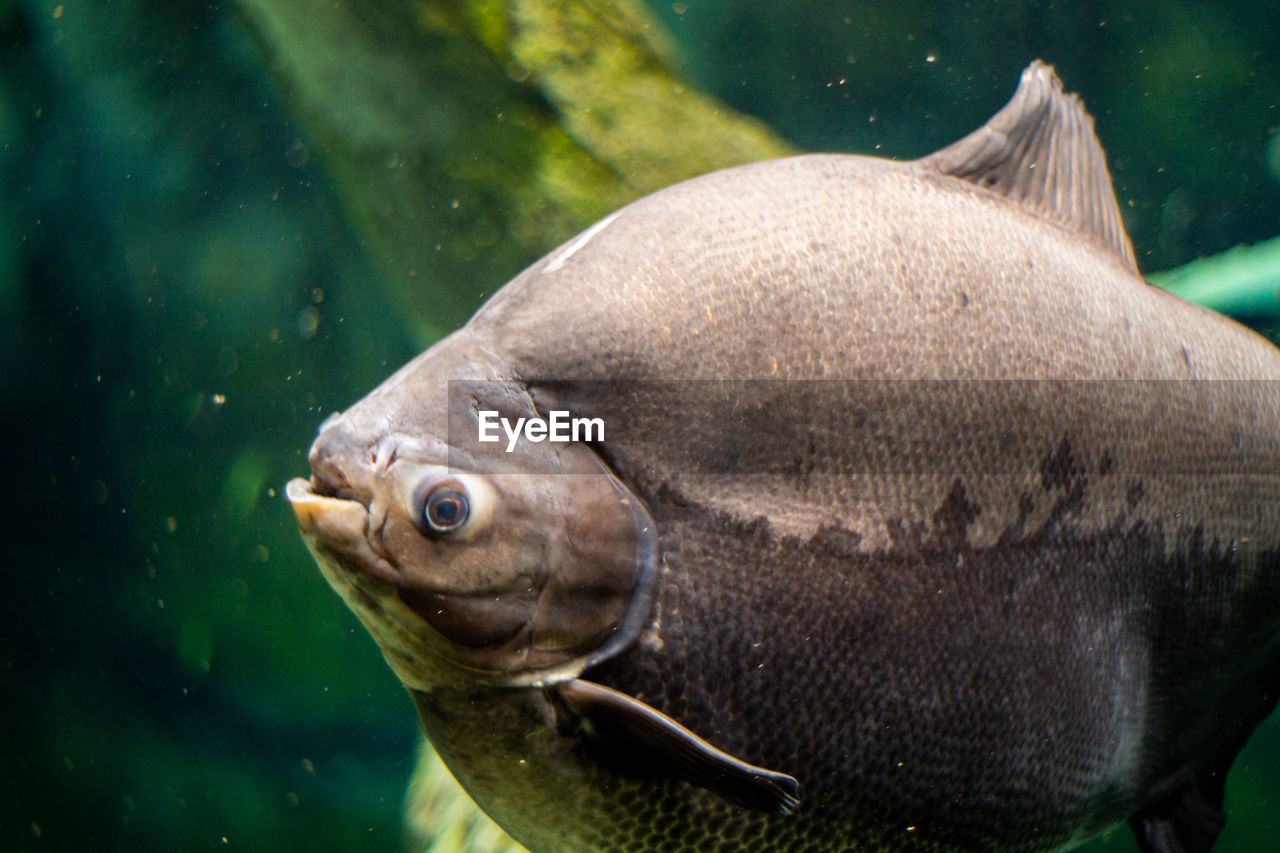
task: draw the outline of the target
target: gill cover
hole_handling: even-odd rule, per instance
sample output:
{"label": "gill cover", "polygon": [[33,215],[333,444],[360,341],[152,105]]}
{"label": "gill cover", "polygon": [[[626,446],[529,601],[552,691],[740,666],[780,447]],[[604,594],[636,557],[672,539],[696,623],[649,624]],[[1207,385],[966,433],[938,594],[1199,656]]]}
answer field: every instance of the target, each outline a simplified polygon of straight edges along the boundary
{"label": "gill cover", "polygon": [[[597,461],[584,459],[597,470],[548,476],[460,473],[443,466],[405,465],[396,474],[405,481],[404,523],[389,522],[382,534],[383,547],[402,564],[398,596],[448,643],[438,653],[465,668],[486,673],[502,683],[518,683],[517,673],[535,674],[570,663],[576,671],[605,658],[638,634],[648,612],[655,557],[653,524],[642,504]],[[442,525],[439,515],[444,507],[450,517]]]}

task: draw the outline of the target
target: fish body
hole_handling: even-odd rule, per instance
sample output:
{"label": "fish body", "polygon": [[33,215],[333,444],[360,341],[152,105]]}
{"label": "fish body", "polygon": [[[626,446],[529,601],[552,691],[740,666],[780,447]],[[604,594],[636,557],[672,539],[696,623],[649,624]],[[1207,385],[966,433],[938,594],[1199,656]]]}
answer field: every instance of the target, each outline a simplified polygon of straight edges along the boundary
{"label": "fish body", "polygon": [[[918,162],[820,154],[744,166],[682,183],[625,207],[521,273],[470,320],[323,428],[311,452],[313,478],[288,485],[301,530],[327,577],[363,620],[414,699],[428,737],[464,788],[511,834],[533,850],[1064,850],[1127,819],[1147,851],[1208,850],[1221,827],[1224,775],[1280,689],[1280,350],[1238,325],[1148,285],[1139,277],[1089,117],[1045,65],[1034,63],[1011,103],[975,134]],[[478,441],[481,412],[536,419],[558,410],[603,423],[601,441]]]}

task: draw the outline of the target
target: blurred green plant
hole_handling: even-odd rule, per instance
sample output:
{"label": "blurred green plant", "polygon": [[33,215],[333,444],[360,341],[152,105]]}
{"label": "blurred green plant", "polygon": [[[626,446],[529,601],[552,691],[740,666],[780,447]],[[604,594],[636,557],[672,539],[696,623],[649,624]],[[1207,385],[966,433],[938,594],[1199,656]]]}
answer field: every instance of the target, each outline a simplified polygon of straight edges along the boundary
{"label": "blurred green plant", "polygon": [[1224,314],[1256,321],[1273,320],[1280,316],[1280,236],[1252,246],[1238,246],[1220,254],[1197,260],[1177,268],[1148,276],[1149,281],[1182,297]]}
{"label": "blurred green plant", "polygon": [[409,848],[416,853],[518,853],[526,849],[512,839],[477,806],[460,787],[425,739],[421,744],[415,769],[405,800],[406,832]]}
{"label": "blurred green plant", "polygon": [[376,4],[355,0],[316,4],[300,0],[239,0],[238,7],[319,153],[353,226],[424,347],[462,323],[476,307],[475,292],[458,282],[499,282],[585,226],[641,194],[714,169],[785,154],[793,150],[760,121],[738,114],[675,74],[663,28],[639,0],[393,0]]}

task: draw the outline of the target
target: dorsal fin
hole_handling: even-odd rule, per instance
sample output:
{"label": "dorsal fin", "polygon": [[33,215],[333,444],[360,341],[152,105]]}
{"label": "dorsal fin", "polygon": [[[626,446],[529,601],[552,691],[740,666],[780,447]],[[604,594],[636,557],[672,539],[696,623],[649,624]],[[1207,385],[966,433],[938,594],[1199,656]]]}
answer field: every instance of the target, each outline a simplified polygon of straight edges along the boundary
{"label": "dorsal fin", "polygon": [[1018,89],[1009,102],[982,127],[958,141],[915,162],[923,168],[966,180],[1002,195],[1036,213],[1071,230],[1118,257],[1125,266],[1137,272],[1132,246],[1123,224],[1101,146],[1094,132],[1093,120],[1077,95],[1065,93],[1052,67],[1037,59],[1023,71]]}

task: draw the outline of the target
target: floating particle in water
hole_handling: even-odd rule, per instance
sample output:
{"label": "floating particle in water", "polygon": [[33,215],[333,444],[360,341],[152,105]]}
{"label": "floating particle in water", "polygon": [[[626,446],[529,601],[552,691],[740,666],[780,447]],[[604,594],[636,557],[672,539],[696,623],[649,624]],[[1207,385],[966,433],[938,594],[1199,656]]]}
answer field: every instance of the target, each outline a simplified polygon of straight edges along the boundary
{"label": "floating particle in water", "polygon": [[321,317],[319,311],[312,306],[308,306],[299,311],[296,322],[297,330],[300,337],[304,340],[309,340],[314,337],[317,332]]}
{"label": "floating particle in water", "polygon": [[301,139],[297,139],[286,149],[285,156],[286,161],[292,168],[303,168],[309,160],[309,148]]}

